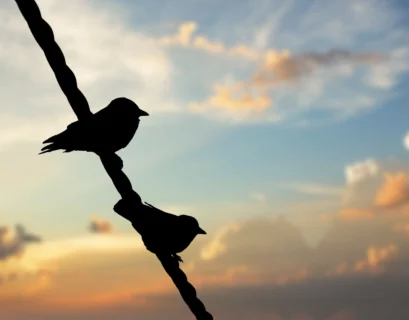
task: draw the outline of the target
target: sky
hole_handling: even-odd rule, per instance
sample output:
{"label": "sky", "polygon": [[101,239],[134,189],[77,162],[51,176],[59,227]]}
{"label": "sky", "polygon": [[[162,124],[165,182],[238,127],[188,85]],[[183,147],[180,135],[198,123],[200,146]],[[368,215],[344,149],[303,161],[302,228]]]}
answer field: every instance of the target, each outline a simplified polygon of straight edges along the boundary
{"label": "sky", "polygon": [[[81,89],[95,113],[117,97],[128,97],[151,115],[142,119],[137,133],[127,148],[118,152],[124,162],[124,170],[142,199],[170,213],[194,215],[208,235],[200,235],[181,255],[185,262],[181,266],[209,311],[219,320],[408,320],[407,297],[409,293],[409,41],[409,4],[401,0],[224,0],[134,1],[126,0],[36,0],[45,20],[49,22]],[[111,209],[120,198],[96,155],[82,152],[38,154],[45,139],[61,131],[76,118],[14,1],[0,2],[0,214],[0,319],[31,320],[194,319],[157,259],[146,250],[136,230]]]}

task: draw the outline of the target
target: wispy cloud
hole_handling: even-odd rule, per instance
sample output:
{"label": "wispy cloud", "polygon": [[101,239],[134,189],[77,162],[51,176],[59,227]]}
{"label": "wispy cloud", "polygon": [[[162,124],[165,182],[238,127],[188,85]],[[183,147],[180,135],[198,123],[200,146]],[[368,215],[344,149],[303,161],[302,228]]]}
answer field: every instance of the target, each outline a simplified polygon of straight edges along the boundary
{"label": "wispy cloud", "polygon": [[261,69],[256,72],[251,81],[256,86],[274,87],[282,83],[286,83],[298,80],[305,76],[312,73],[318,69],[323,68],[327,68],[338,65],[345,66],[345,72],[352,72],[352,69],[347,68],[348,66],[351,68],[356,64],[371,65],[379,62],[383,60],[382,54],[372,53],[355,53],[344,50],[333,49],[324,53],[313,52],[309,53],[304,53],[293,56],[287,51],[280,53],[272,52],[267,52],[264,64]]}
{"label": "wispy cloud", "polygon": [[338,197],[342,195],[344,191],[344,188],[342,187],[333,186],[329,185],[311,184],[305,183],[292,183],[285,186],[288,188],[294,191],[304,194],[322,196],[331,196]]}
{"label": "wispy cloud", "polygon": [[14,264],[16,269],[31,272],[36,272],[42,269],[46,269],[50,267],[57,268],[59,261],[72,256],[84,254],[99,253],[103,253],[107,254],[111,253],[132,252],[138,252],[144,249],[143,242],[139,239],[137,234],[122,235],[120,234],[114,234],[109,237],[107,237],[102,234],[96,235],[77,237],[52,241],[45,241],[37,245],[33,245],[26,250],[24,255],[19,261]]}
{"label": "wispy cloud", "polygon": [[[266,121],[271,122],[296,120],[303,124],[330,121],[340,121],[369,111],[381,105],[383,101],[393,96],[393,88],[399,84],[399,76],[409,70],[409,51],[404,38],[405,29],[393,23],[400,20],[401,15],[385,1],[370,2],[362,1],[355,5],[348,3],[340,5],[335,1],[328,1],[324,6],[312,5],[307,12],[300,9],[298,3],[285,6],[285,13],[298,21],[289,26],[278,19],[274,21],[273,27],[268,24],[261,28],[258,37],[257,54],[251,55],[258,64],[251,70],[235,84],[229,86],[217,79],[211,88],[210,97],[200,102],[195,101],[191,104],[192,110],[213,117],[219,117],[225,120],[242,121]],[[374,28],[383,33],[385,37],[371,43]],[[243,111],[243,104],[239,104],[240,97],[247,97],[246,112]],[[325,118],[318,121],[312,116],[318,112],[324,114]],[[226,93],[221,100],[221,94],[214,88],[222,88]],[[279,38],[280,41],[265,41],[267,33],[272,39]],[[369,22],[375,15],[377,19],[377,27]],[[224,46],[220,46],[218,52],[223,53],[227,52]],[[272,47],[278,43],[281,50]],[[299,12],[304,12],[298,20]],[[245,48],[250,48],[245,44],[240,45]],[[318,50],[317,43],[321,43]]]}
{"label": "wispy cloud", "polygon": [[251,197],[256,201],[259,202],[265,202],[267,199],[267,197],[265,193],[259,192],[255,192],[251,193]]}
{"label": "wispy cloud", "polygon": [[366,209],[346,208],[347,209],[343,209],[339,212],[338,217],[343,220],[352,221],[354,221],[364,219],[371,219],[375,216],[374,215],[371,211]]}
{"label": "wispy cloud", "polygon": [[181,24],[173,35],[164,36],[157,39],[151,40],[160,45],[167,47],[175,46],[185,48],[200,50],[210,54],[216,54],[234,57],[239,57],[251,60],[256,60],[263,55],[255,51],[250,47],[243,43],[239,43],[231,47],[227,47],[221,40],[212,40],[203,35],[196,35],[195,32],[199,27],[197,23],[193,21],[189,21]]}

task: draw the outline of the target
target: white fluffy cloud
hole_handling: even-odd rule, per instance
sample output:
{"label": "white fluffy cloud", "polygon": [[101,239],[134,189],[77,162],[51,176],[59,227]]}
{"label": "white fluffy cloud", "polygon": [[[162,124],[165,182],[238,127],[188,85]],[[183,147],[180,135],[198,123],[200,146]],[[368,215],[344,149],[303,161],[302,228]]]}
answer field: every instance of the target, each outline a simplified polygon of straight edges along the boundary
{"label": "white fluffy cloud", "polygon": [[405,147],[405,148],[409,150],[409,132],[404,136],[403,143]]}
{"label": "white fluffy cloud", "polygon": [[379,166],[377,162],[373,159],[368,159],[361,162],[357,162],[347,166],[345,169],[345,173],[346,181],[348,185],[352,185],[360,182],[364,180],[369,177],[373,177],[379,173]]}

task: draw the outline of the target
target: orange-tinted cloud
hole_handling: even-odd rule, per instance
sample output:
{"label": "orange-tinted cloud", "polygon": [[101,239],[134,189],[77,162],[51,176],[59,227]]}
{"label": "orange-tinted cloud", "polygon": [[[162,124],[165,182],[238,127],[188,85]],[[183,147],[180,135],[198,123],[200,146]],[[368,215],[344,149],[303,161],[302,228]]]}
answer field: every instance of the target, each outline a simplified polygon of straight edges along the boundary
{"label": "orange-tinted cloud", "polygon": [[[255,219],[232,225],[215,234],[203,251],[202,259],[197,255],[187,253],[182,255],[186,262],[181,266],[201,296],[208,290],[229,290],[235,291],[248,287],[251,293],[268,288],[280,296],[280,292],[286,292],[295,285],[323,283],[352,275],[348,280],[359,279],[362,272],[367,279],[368,273],[390,270],[385,267],[398,256],[398,245],[383,245],[373,244],[354,230],[354,237],[341,232],[343,246],[339,249],[334,238],[334,230],[324,241],[329,245],[329,249],[314,248],[308,247],[299,229],[285,218],[276,219]],[[109,310],[116,308],[134,306],[136,311],[145,312],[153,312],[163,305],[152,298],[175,293],[176,299],[180,299],[176,290],[156,259],[144,250],[120,253],[116,250],[106,251],[87,250],[86,252],[65,255],[59,259],[59,268],[57,274],[50,277],[47,271],[40,272],[37,280],[27,284],[20,283],[19,292],[25,292],[25,296],[55,312],[86,312],[95,312],[102,309]],[[373,223],[375,219],[370,219],[351,224],[344,224],[347,229],[355,228],[355,225]],[[101,237],[100,247],[106,247],[113,237]],[[292,314],[308,311],[302,308],[293,310]],[[359,248],[357,257],[353,256],[355,247]],[[73,269],[80,269],[82,273],[73,274]],[[333,256],[335,262],[327,260],[327,256]],[[332,284],[324,289],[331,293]],[[87,236],[93,240],[99,236]],[[348,241],[353,244],[352,248],[347,245]],[[367,245],[361,250],[362,242]],[[43,247],[47,252],[51,248]],[[134,241],[129,237],[128,242]]]}
{"label": "orange-tinted cloud", "polygon": [[222,42],[218,41],[213,42],[203,36],[198,36],[196,37],[195,37],[193,42],[193,46],[198,49],[201,49],[206,52],[211,53],[222,53],[225,49],[225,48]]}
{"label": "orange-tinted cloud", "polygon": [[234,224],[220,229],[209,243],[202,249],[201,256],[202,260],[211,260],[224,253],[228,248],[225,239],[230,233],[238,232],[241,228],[240,224]]}
{"label": "orange-tinted cloud", "polygon": [[382,268],[384,263],[392,258],[397,254],[399,250],[397,246],[391,243],[390,245],[382,247],[376,247],[372,246],[367,249],[366,259],[356,262],[354,267],[355,271],[361,271],[365,270],[376,271],[380,271]]}
{"label": "orange-tinted cloud", "polygon": [[373,213],[371,212],[372,211],[353,208],[346,208],[348,209],[344,209],[339,212],[338,216],[340,219],[349,221],[356,220],[369,219],[373,218]]}
{"label": "orange-tinted cloud", "polygon": [[240,56],[248,58],[250,60],[255,60],[259,59],[260,55],[260,54],[255,51],[247,46],[242,44],[239,44],[229,49],[228,53],[233,56]]}
{"label": "orange-tinted cloud", "polygon": [[0,260],[4,260],[8,258],[13,256],[18,257],[22,254],[26,245],[30,243],[40,242],[41,238],[35,235],[27,233],[24,228],[20,225],[16,225],[14,235],[8,227],[0,227]]}
{"label": "orange-tinted cloud", "polygon": [[382,56],[375,53],[355,53],[344,50],[332,49],[325,53],[318,53],[314,52],[295,55],[290,55],[289,51],[278,52],[271,50],[267,51],[263,67],[253,76],[253,80],[256,85],[271,86],[296,80],[314,71],[319,68],[330,67],[342,62],[357,64],[372,64],[381,60]]}
{"label": "orange-tinted cloud", "polygon": [[387,173],[384,176],[385,181],[376,194],[375,203],[377,206],[385,208],[397,208],[406,204],[409,200],[409,183],[407,175],[403,172],[399,172],[395,174],[391,174]]}
{"label": "orange-tinted cloud", "polygon": [[113,231],[113,227],[111,223],[105,220],[99,218],[93,217],[90,223],[89,228],[90,231],[96,233],[110,233]]}
{"label": "orange-tinted cloud", "polygon": [[339,264],[336,268],[331,270],[327,272],[327,275],[332,276],[341,276],[346,275],[351,273],[362,272],[379,272],[383,270],[385,263],[395,257],[399,251],[398,247],[393,244],[385,246],[370,246],[366,251],[366,255],[364,259],[358,260],[353,263],[349,263],[345,262]]}
{"label": "orange-tinted cloud", "polygon": [[244,91],[243,91],[237,86],[231,86],[215,85],[213,88],[214,92],[212,96],[202,103],[192,103],[190,106],[193,111],[200,111],[212,108],[227,111],[229,112],[246,113],[250,112],[258,114],[264,112],[268,108],[269,108],[272,102],[268,96],[263,94],[256,94]]}
{"label": "orange-tinted cloud", "polygon": [[198,28],[197,22],[190,21],[181,24],[175,34],[157,39],[156,42],[164,46],[181,46],[181,47],[197,49],[212,54],[222,54],[240,57],[251,60],[257,60],[261,55],[260,54],[244,44],[237,44],[230,48],[226,47],[222,41],[218,40],[212,40],[203,35],[196,35],[194,34]]}
{"label": "orange-tinted cloud", "polygon": [[[206,38],[201,36],[199,39],[195,40],[196,48],[199,44],[201,48],[212,53],[220,53],[225,52],[235,55],[239,54],[247,57],[252,60],[260,60],[260,55],[263,60],[261,68],[249,79],[237,83],[231,86],[225,86],[217,85],[213,86],[213,94],[202,103],[191,103],[191,109],[195,111],[209,111],[213,108],[221,108],[230,112],[230,114],[243,112],[243,110],[250,110],[253,112],[263,112],[271,106],[273,100],[267,90],[282,84],[296,81],[320,68],[328,68],[337,65],[338,63],[363,64],[372,64],[379,60],[381,57],[374,53],[355,53],[339,50],[331,50],[326,53],[309,53],[292,56],[287,50],[279,51],[270,49],[264,54],[257,53],[243,45],[237,46],[229,50],[224,50],[224,45],[220,42],[209,42]],[[277,121],[282,120],[282,116],[274,115],[269,120]]]}
{"label": "orange-tinted cloud", "polygon": [[188,22],[181,24],[178,28],[178,29],[177,33],[171,36],[167,36],[159,38],[158,41],[159,44],[167,46],[178,45],[185,47],[191,45],[191,39],[193,34],[198,27],[196,23],[194,22]]}

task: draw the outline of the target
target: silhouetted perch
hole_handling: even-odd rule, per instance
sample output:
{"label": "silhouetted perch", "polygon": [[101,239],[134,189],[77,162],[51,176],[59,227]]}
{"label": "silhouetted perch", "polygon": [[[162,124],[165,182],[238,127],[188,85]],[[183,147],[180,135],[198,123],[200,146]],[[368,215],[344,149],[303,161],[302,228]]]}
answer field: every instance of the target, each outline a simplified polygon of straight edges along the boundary
{"label": "silhouetted perch", "polygon": [[[46,21],[42,19],[41,13],[35,1],[33,0],[15,0],[33,35],[38,44],[43,51],[54,73],[60,87],[76,115],[79,120],[85,120],[93,115],[90,109],[86,98],[78,88],[75,76],[71,69],[67,65],[63,53],[58,45],[55,41],[53,31]],[[179,262],[169,254],[157,254],[158,259],[160,260],[165,270],[172,279],[179,291],[182,297],[198,320],[209,320],[213,319],[212,315],[206,311],[205,307],[201,301],[196,297],[196,291],[193,286],[189,283],[185,274],[179,267]],[[118,191],[123,199],[132,199],[136,207],[143,204],[140,197],[132,188],[131,182],[117,165],[117,161],[116,154],[108,154],[100,155],[103,165]]]}

